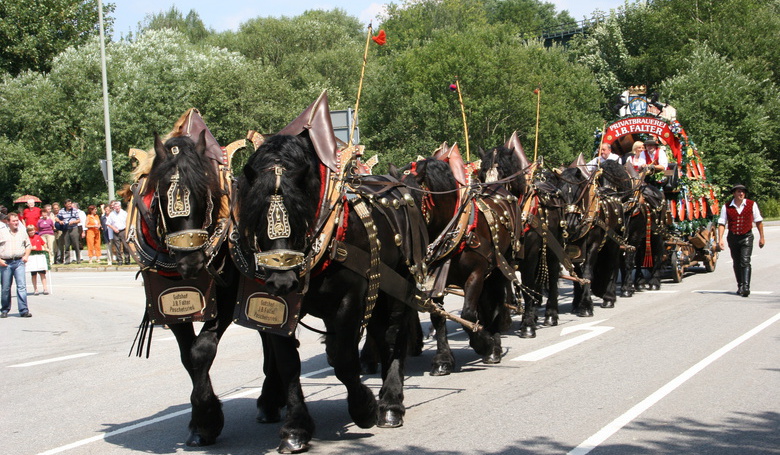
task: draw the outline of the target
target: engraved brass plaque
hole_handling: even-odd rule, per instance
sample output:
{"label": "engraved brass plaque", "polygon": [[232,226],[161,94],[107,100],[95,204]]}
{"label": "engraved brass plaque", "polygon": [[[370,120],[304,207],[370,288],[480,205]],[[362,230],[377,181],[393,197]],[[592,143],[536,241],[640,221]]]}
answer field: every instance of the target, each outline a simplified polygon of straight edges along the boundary
{"label": "engraved brass plaque", "polygon": [[160,294],[158,300],[158,306],[160,313],[166,316],[171,316],[176,317],[193,315],[203,313],[205,306],[205,297],[199,290],[193,287],[173,287]]}
{"label": "engraved brass plaque", "polygon": [[288,314],[288,310],[286,302],[280,298],[263,293],[254,293],[248,299],[246,309],[246,314],[247,318],[258,322],[264,325],[273,326],[279,326],[287,323]]}

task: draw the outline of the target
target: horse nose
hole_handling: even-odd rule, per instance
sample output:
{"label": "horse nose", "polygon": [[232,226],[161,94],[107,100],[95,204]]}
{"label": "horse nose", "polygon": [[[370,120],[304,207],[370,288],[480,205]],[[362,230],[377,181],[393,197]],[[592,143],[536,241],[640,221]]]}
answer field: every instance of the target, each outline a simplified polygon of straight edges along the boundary
{"label": "horse nose", "polygon": [[297,289],[298,285],[298,276],[294,271],[290,270],[282,272],[272,272],[266,281],[267,287],[272,294],[279,296],[285,295]]}
{"label": "horse nose", "polygon": [[184,279],[193,279],[198,276],[204,265],[204,258],[196,252],[196,253],[187,254],[177,260],[177,269]]}

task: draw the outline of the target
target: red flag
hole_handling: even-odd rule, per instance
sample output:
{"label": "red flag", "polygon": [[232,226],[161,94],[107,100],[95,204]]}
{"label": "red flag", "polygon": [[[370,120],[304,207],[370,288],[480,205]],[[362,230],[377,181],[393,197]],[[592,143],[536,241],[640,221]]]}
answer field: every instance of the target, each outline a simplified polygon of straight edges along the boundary
{"label": "red flag", "polygon": [[376,36],[372,36],[372,40],[376,43],[381,46],[386,44],[386,34],[384,30],[382,28]]}

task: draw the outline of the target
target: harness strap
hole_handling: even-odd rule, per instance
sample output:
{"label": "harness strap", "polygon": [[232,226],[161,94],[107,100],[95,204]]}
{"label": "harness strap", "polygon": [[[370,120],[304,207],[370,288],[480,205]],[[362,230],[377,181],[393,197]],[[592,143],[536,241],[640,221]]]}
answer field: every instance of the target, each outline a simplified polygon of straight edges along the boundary
{"label": "harness strap", "polygon": [[378,235],[376,227],[369,208],[362,198],[356,197],[353,203],[353,209],[363,223],[367,232],[370,251],[369,262],[369,269],[358,273],[367,273],[368,285],[365,310],[361,325],[361,329],[365,329],[372,315],[378,295],[379,288],[381,283],[379,247]]}

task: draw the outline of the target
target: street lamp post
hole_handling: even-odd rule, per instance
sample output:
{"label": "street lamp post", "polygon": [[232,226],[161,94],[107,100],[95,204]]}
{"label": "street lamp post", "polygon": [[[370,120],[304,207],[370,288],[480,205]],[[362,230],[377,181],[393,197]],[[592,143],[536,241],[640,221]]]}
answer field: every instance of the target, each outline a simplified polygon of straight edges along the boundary
{"label": "street lamp post", "polygon": [[108,94],[107,77],[105,51],[104,24],[103,19],[103,9],[102,0],[98,0],[99,15],[100,41],[102,79],[102,87],[104,110],[104,118],[106,142],[106,179],[108,187],[108,201],[115,199],[115,193],[113,173],[113,169],[112,150],[110,128],[110,120]]}

